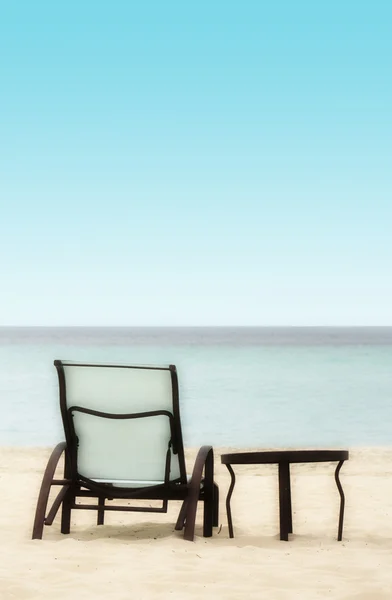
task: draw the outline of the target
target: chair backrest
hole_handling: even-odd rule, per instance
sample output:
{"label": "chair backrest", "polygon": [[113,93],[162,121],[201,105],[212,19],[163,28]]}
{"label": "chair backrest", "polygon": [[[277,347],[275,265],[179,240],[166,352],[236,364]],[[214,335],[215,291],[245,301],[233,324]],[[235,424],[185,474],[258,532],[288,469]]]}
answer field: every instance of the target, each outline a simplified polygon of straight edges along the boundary
{"label": "chair backrest", "polygon": [[185,466],[179,407],[178,380],[175,366],[156,367],[121,365],[89,364],[55,360],[55,365],[59,376],[60,404],[67,444],[70,451],[72,475],[100,482],[112,483],[126,487],[155,485],[164,482],[167,463],[167,453],[170,444],[170,469],[169,480],[186,482]]}

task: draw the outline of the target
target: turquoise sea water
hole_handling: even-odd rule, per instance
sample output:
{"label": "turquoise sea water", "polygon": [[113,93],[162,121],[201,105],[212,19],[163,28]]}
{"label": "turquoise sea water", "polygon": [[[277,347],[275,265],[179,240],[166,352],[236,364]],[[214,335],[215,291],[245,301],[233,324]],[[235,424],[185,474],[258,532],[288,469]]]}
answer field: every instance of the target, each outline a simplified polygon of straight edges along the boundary
{"label": "turquoise sea water", "polygon": [[190,447],[209,442],[215,446],[250,447],[388,445],[392,443],[392,328],[74,328],[0,328],[0,403],[1,409],[0,444],[39,446],[52,445],[63,438],[58,406],[57,376],[52,361],[57,358],[64,359],[142,364],[176,364],[179,372],[181,407],[185,444]]}

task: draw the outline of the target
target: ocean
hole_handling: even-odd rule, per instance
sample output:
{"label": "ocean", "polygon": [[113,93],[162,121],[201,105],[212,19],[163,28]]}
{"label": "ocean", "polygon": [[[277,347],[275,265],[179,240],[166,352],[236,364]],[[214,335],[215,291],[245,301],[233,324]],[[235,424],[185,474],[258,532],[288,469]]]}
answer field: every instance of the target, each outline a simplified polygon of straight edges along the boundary
{"label": "ocean", "polygon": [[220,447],[341,447],[390,445],[392,441],[392,327],[337,328],[305,327],[129,328],[96,328],[86,327],[64,328],[4,328],[0,329],[0,445],[50,446],[64,439],[59,411],[57,374],[53,365],[54,359],[112,362],[135,364],[176,364],[179,376],[184,445],[194,447],[205,443]]}

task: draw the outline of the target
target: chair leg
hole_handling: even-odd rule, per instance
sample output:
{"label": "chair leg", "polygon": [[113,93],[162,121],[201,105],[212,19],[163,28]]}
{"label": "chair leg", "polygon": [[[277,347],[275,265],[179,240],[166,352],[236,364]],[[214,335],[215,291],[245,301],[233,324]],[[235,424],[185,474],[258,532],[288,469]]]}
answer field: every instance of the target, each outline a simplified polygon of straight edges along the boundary
{"label": "chair leg", "polygon": [[197,504],[200,496],[200,487],[202,479],[202,474],[204,469],[204,521],[203,534],[206,538],[212,535],[213,505],[213,468],[214,462],[212,446],[203,446],[199,451],[196,459],[189,488],[184,533],[184,539],[188,541],[193,541],[197,508]]}
{"label": "chair leg", "polygon": [[213,534],[213,507],[214,509],[213,503],[212,494],[210,499],[205,498],[204,502],[203,521],[203,537],[211,537]]}
{"label": "chair leg", "polygon": [[214,482],[213,487],[214,500],[213,505],[213,526],[218,528],[219,524],[219,489],[218,485]]}
{"label": "chair leg", "polygon": [[55,500],[53,503],[51,508],[47,515],[46,515],[44,523],[49,526],[52,525],[55,518],[59,509],[62,504],[63,500],[67,493],[69,486],[66,485],[62,487]]}
{"label": "chair leg", "polygon": [[75,500],[75,495],[73,490],[69,489],[65,496],[63,500],[62,506],[61,523],[61,534],[69,534],[70,532],[71,510],[72,504]]}
{"label": "chair leg", "polygon": [[[203,520],[204,526],[203,533],[204,537],[210,537],[212,533],[210,522],[210,513],[212,510],[212,527],[219,527],[219,488],[215,482],[213,485],[213,501],[207,498],[204,503],[204,511]],[[177,530],[182,530],[186,520],[186,515],[188,503],[188,498],[183,503],[179,514],[175,528]]]}
{"label": "chair leg", "polygon": [[179,531],[183,529],[185,522],[187,509],[188,501],[189,500],[185,499],[182,504],[178,517],[175,527],[176,528],[174,529]]}
{"label": "chair leg", "polygon": [[203,525],[203,537],[211,537],[213,533],[213,526],[215,510],[214,493],[213,470],[213,463],[207,460],[205,467],[204,494],[204,502]]}
{"label": "chair leg", "polygon": [[198,497],[193,497],[189,501],[187,505],[186,517],[185,521],[184,538],[188,541],[194,541],[194,533],[196,516]]}

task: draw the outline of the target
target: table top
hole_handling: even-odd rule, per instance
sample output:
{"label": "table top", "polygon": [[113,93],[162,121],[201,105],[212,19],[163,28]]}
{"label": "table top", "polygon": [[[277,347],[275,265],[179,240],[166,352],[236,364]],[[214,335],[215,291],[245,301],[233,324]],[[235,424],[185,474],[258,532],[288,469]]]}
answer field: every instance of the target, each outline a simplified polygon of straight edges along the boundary
{"label": "table top", "polygon": [[285,462],[290,463],[330,462],[349,460],[349,450],[277,450],[275,451],[251,451],[222,454],[221,459],[222,464],[276,464]]}

